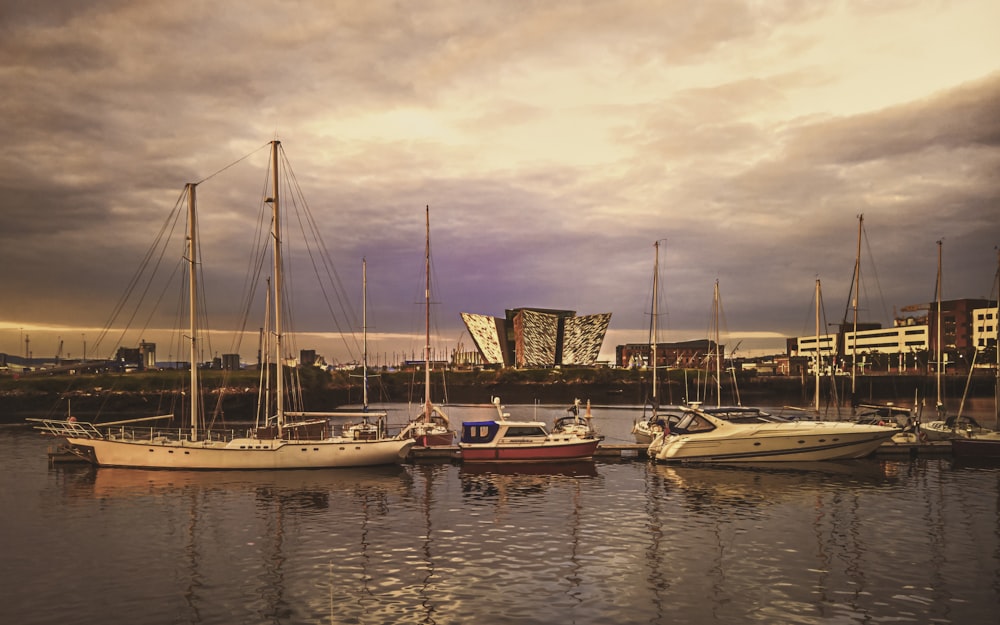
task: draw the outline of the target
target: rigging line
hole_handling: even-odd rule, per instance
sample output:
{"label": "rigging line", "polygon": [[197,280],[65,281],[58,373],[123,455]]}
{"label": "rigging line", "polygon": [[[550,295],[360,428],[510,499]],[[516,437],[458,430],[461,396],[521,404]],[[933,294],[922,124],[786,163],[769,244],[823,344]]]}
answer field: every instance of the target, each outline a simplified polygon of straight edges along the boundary
{"label": "rigging line", "polygon": [[[154,303],[150,308],[149,314],[139,331],[142,335],[149,329],[152,322],[152,319],[164,298],[169,288],[173,284],[179,268],[183,270],[184,266],[184,259],[178,259],[170,275],[166,280],[162,290]],[[182,324],[177,324],[174,329],[182,328]],[[182,272],[186,275],[186,269]],[[179,306],[184,304],[180,302]]]}
{"label": "rigging line", "polygon": [[244,276],[244,284],[242,289],[241,322],[238,332],[234,335],[232,343],[232,351],[238,353],[242,344],[242,338],[247,328],[265,264],[269,257],[269,238],[272,226],[272,216],[265,199],[269,196],[268,190],[270,185],[270,167],[267,167],[262,189],[259,196],[258,213],[254,234],[251,240],[252,245],[248,246],[247,253],[247,266]]}
{"label": "rigging line", "polygon": [[[208,308],[209,304],[206,289],[206,281],[204,277],[203,260],[205,257],[202,250],[202,240],[199,230],[199,235],[196,240],[198,246],[197,257],[199,261],[196,265],[195,270],[198,274],[198,287],[200,288],[197,314],[200,315],[201,324],[200,328],[201,332],[198,338],[202,341],[200,346],[203,350],[207,347],[209,356],[214,358],[214,349],[212,345],[212,336],[209,312]],[[202,355],[202,360],[204,360],[204,351]]]}
{"label": "rigging line", "polygon": [[268,142],[260,147],[248,153],[211,174],[199,180],[195,184],[197,185],[207,181],[219,175],[247,159],[257,153],[266,148],[269,149],[272,142]]}
{"label": "rigging line", "polygon": [[[335,313],[327,285],[323,280],[319,265],[317,263],[317,255],[322,263],[329,272],[330,266],[319,248],[321,242],[316,241],[316,234],[311,238],[318,248],[314,250],[307,232],[306,221],[315,228],[315,223],[308,214],[308,207],[303,205],[302,209],[295,211],[303,241],[325,302],[335,327],[341,335],[341,339],[351,356],[355,353],[346,339],[346,334],[350,334],[355,340],[354,350],[359,348],[355,334],[345,332],[338,317]],[[343,300],[336,288],[336,284],[331,284],[335,294],[341,306],[341,311],[345,310]],[[300,209],[298,203],[293,200],[292,204],[296,209]],[[305,214],[305,223],[303,218]]]}
{"label": "rigging line", "polygon": [[[439,314],[441,303],[440,301],[436,301],[431,296],[430,304],[433,310],[438,311],[431,315],[431,325],[433,329],[432,337],[439,345],[444,339],[440,338],[445,335],[441,328],[441,315]],[[430,255],[431,269],[431,293],[434,294],[434,285],[439,282],[438,273],[436,267],[436,263],[433,254]],[[447,355],[447,346],[445,349],[445,358]]]}
{"label": "rigging line", "polygon": [[[354,342],[354,350],[361,350],[356,334],[352,331],[345,333],[332,306],[326,287],[315,261],[309,241],[315,242],[318,255],[329,279],[343,316],[347,318],[352,328],[359,325],[356,313],[345,302],[346,291],[330,255],[317,222],[286,156],[282,150],[286,175],[289,179],[289,187],[293,189],[292,197],[303,238],[308,250],[329,311],[349,353],[355,353],[346,341],[345,334],[350,334]],[[303,221],[303,215],[308,228],[309,235]]]}
{"label": "rigging line", "polygon": [[[153,276],[155,276],[166,252],[169,241],[172,235],[164,238],[164,234],[168,232],[167,227],[174,221],[169,231],[171,234],[178,223],[180,211],[177,210],[184,198],[183,194],[160,230],[153,244],[148,251],[127,288],[125,293],[120,300],[108,325],[102,332],[97,341],[98,345],[110,331],[111,327],[136,289],[139,280],[149,268],[149,280],[119,337],[116,346],[120,345],[126,332],[134,320],[150,288]],[[157,249],[161,250],[155,262],[150,269],[150,263]]]}
{"label": "rigging line", "polygon": [[321,258],[334,287],[342,313],[348,319],[350,327],[358,327],[360,324],[356,313],[350,305],[345,304],[344,294],[347,292],[332,260],[328,247],[323,239],[321,230],[299,184],[294,171],[286,162],[286,171],[291,179],[291,186],[295,192],[295,196],[302,204],[303,209],[312,237],[315,241]]}
{"label": "rigging line", "polygon": [[860,275],[860,271],[858,271],[858,264],[859,260],[856,259],[854,266],[855,270],[851,272],[851,277],[847,301],[845,307],[842,323],[843,325],[847,325],[848,316],[851,310],[851,307],[854,295],[855,283],[855,275]]}
{"label": "rigging line", "polygon": [[877,271],[877,267],[874,261],[874,255],[871,248],[870,240],[867,234],[867,229],[862,227],[866,249],[868,253],[867,256],[871,261],[871,266],[875,281],[875,285],[878,292],[880,300],[882,304],[883,314],[883,319],[887,319],[892,320],[888,312],[888,309]]}
{"label": "rigging line", "polygon": [[182,193],[174,207],[168,215],[156,236],[152,245],[148,248],[146,253],[119,299],[116,303],[110,318],[102,330],[94,344],[93,350],[98,353],[102,342],[111,331],[118,316],[122,311],[127,303],[131,293],[140,279],[151,258],[158,247],[172,219],[176,221],[178,214],[178,208],[186,196]]}
{"label": "rigging line", "polygon": [[267,250],[267,234],[270,230],[270,220],[267,216],[268,211],[262,194],[253,240],[253,245],[248,246],[247,259],[247,264],[242,291],[240,313],[240,325],[232,340],[231,347],[232,351],[238,353],[241,347],[243,335],[246,331],[257,290],[268,257]]}

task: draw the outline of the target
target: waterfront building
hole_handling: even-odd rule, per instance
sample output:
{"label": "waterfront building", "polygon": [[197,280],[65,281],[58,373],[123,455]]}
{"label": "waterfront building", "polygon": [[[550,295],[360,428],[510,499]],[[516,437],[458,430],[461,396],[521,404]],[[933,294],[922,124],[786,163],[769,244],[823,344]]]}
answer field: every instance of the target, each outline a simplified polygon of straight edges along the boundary
{"label": "waterfront building", "polygon": [[611,313],[577,316],[575,311],[534,308],[506,309],[504,318],[496,318],[481,314],[461,313],[462,319],[485,364],[525,368],[581,365],[586,366],[596,364],[610,320]]}
{"label": "waterfront building", "polygon": [[[891,356],[884,364],[886,368],[896,366],[901,370],[918,367],[920,362],[926,363],[934,361],[938,352],[938,308],[936,303],[904,306],[901,312],[918,314],[896,317],[892,328],[883,328],[877,323],[859,323],[856,333],[850,323],[840,324],[840,334],[824,334],[819,337],[820,353],[826,355],[835,352],[839,363],[850,362],[853,355],[858,354],[859,363],[872,363],[877,355]],[[970,358],[975,349],[995,343],[996,313],[995,302],[978,299],[960,299],[940,302],[940,342],[943,362],[960,365]],[[817,340],[815,334],[794,338],[789,343],[789,356],[815,356]]]}
{"label": "waterfront building", "polygon": [[972,337],[974,348],[981,349],[992,346],[995,348],[997,341],[998,306],[977,308],[972,311],[973,324],[972,331]]}
{"label": "waterfront building", "polygon": [[[725,358],[725,346],[720,344],[717,349],[715,341],[706,339],[688,341],[661,343],[656,343],[656,365],[657,369],[676,368],[699,369],[714,369],[716,352],[720,357]],[[644,368],[650,365],[652,349],[650,343],[631,343],[616,346],[616,365],[625,368]]]}
{"label": "waterfront building", "polygon": [[[974,335],[974,318],[976,310],[997,306],[995,302],[990,300],[965,298],[961,299],[942,301],[940,305],[941,329],[941,344],[943,352],[956,352],[963,355],[969,355],[977,347]],[[938,348],[937,344],[938,332],[938,307],[936,302],[902,307],[902,312],[916,312],[916,315],[895,318],[895,325],[927,325],[930,343],[929,348],[931,352],[936,353]]]}
{"label": "waterfront building", "polygon": [[137,348],[123,347],[119,347],[114,358],[118,367],[125,371],[144,370],[154,370],[157,368],[156,359],[156,344],[147,342],[142,340]]}

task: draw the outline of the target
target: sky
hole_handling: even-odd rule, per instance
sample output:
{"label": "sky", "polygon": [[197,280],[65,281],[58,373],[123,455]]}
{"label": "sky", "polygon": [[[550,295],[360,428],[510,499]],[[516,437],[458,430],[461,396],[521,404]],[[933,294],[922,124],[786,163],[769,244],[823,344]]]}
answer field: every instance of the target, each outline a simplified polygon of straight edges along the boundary
{"label": "sky", "polygon": [[[313,348],[332,362],[357,360],[357,339],[342,340],[335,329],[361,330],[361,258],[367,259],[369,353],[386,360],[423,350],[425,207],[430,206],[434,349],[472,349],[460,312],[502,316],[507,308],[538,307],[613,314],[601,357],[611,359],[617,344],[648,341],[654,242],[660,239],[660,339],[670,341],[704,338],[712,327],[713,287],[719,281],[722,341],[742,355],[784,351],[784,338],[815,333],[814,282],[821,279],[824,318],[839,322],[848,306],[863,214],[859,318],[889,325],[896,308],[934,300],[938,245],[942,241],[942,298],[990,297],[1000,236],[1000,5],[995,1],[639,1],[487,2],[474,0],[269,2],[7,0],[0,16],[0,100],[6,148],[0,154],[0,352],[31,355],[73,357],[110,355],[116,333],[102,334],[131,278],[186,183],[210,179],[198,187],[204,273],[212,276],[212,326],[222,334],[240,323],[225,305],[238,297],[257,208],[212,175],[248,154],[268,156],[257,148],[279,138],[315,218],[352,312],[335,320],[316,294],[294,301],[301,347]],[[237,174],[228,179],[259,195],[259,179]],[[157,320],[140,328],[145,340],[161,340]]]}

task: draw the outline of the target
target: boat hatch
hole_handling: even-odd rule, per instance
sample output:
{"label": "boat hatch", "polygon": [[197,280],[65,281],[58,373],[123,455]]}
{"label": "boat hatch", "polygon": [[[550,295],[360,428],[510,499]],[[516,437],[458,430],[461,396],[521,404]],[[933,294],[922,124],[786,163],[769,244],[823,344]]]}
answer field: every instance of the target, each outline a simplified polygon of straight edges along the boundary
{"label": "boat hatch", "polygon": [[462,438],[461,443],[488,443],[492,441],[499,430],[499,423],[492,421],[482,421],[480,422],[463,422]]}

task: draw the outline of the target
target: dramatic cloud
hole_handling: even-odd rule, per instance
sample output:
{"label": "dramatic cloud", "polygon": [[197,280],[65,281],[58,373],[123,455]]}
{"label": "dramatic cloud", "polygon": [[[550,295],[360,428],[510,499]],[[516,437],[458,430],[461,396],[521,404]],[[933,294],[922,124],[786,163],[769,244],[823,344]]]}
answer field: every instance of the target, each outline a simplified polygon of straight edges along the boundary
{"label": "dramatic cloud", "polygon": [[[306,285],[314,264],[290,242],[289,258],[297,272],[293,314],[297,329],[314,333],[299,341],[336,361],[358,358],[356,337],[340,339],[337,330],[359,331],[361,258],[369,262],[369,330],[376,353],[408,355],[422,350],[424,206],[431,206],[435,345],[453,350],[463,333],[459,312],[501,315],[506,307],[533,306],[613,313],[604,357],[620,342],[646,340],[654,239],[667,239],[661,252],[666,340],[702,337],[709,327],[713,284],[720,281],[728,343],[780,352],[785,337],[809,332],[814,280],[821,277],[830,320],[843,315],[856,255],[858,215],[864,214],[863,315],[888,324],[895,308],[932,299],[938,239],[943,241],[945,298],[989,296],[1000,231],[1000,47],[995,32],[1000,6],[987,0],[946,3],[678,2],[585,1],[552,3],[428,2],[416,4],[377,2],[17,2],[5,4],[0,43],[6,149],[0,154],[1,272],[0,352],[23,353],[25,332],[36,355],[55,353],[60,336],[70,345],[97,338],[187,182],[198,182],[209,321],[221,337],[240,325],[251,244],[258,231],[266,161],[265,143],[280,138],[312,217],[329,252],[340,294]],[[173,321],[169,313],[144,321],[147,341]],[[183,248],[174,245],[163,257],[164,269],[177,263]],[[255,356],[255,338],[239,346],[246,358]],[[219,170],[252,152],[238,167]]]}

